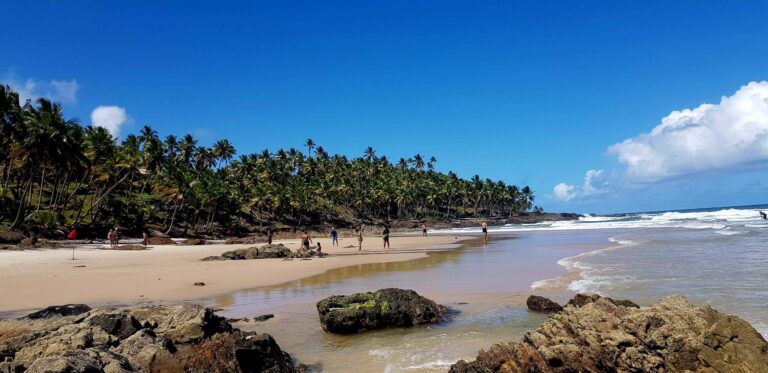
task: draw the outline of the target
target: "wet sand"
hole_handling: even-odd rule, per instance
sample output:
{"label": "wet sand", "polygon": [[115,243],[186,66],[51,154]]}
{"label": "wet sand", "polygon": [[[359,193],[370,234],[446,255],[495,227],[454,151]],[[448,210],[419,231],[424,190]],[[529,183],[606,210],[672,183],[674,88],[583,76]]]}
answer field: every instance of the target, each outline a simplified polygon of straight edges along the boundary
{"label": "wet sand", "polygon": [[[332,269],[371,263],[386,263],[425,258],[427,252],[455,248],[463,238],[452,235],[431,235],[430,237],[412,236],[392,236],[392,249],[384,253],[380,237],[365,237],[362,252],[358,252],[356,238],[340,238],[340,245],[334,248],[328,238],[320,239],[324,252],[331,254],[325,258],[286,261],[279,259],[201,262],[200,258],[254,245],[151,246],[145,251],[102,250],[92,247],[76,249],[74,261],[70,249],[47,249],[0,252],[0,316],[8,316],[51,305],[82,303],[92,305],[132,305],[140,303],[170,303],[188,301],[228,294],[236,291],[280,284],[323,273]],[[294,250],[299,246],[298,240],[275,240]],[[197,282],[204,282],[206,286],[193,286]],[[352,244],[356,248],[344,248]]]}

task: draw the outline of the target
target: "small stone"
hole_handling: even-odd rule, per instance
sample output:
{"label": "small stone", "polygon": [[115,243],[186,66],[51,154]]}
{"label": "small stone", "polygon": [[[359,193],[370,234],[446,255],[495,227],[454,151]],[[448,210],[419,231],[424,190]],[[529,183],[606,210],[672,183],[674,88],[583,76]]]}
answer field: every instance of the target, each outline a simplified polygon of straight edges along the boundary
{"label": "small stone", "polygon": [[200,287],[207,285],[203,282],[196,282],[195,281],[194,286],[202,286]]}

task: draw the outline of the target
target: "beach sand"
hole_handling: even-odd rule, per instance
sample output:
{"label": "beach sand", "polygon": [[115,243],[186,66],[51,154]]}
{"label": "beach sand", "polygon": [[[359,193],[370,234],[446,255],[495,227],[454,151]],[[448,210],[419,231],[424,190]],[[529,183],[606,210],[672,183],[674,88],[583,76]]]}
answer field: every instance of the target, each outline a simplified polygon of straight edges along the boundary
{"label": "beach sand", "polygon": [[[341,237],[339,247],[333,247],[328,237],[319,240],[329,257],[306,260],[267,259],[228,261],[199,261],[204,257],[254,245],[228,245],[220,244],[196,246],[150,246],[148,250],[133,251],[103,250],[92,248],[78,248],[75,253],[76,260],[72,260],[72,251],[67,249],[42,249],[26,251],[0,251],[0,312],[6,316],[51,305],[82,303],[92,305],[131,305],[139,303],[169,303],[199,299],[257,287],[275,285],[322,273],[331,269],[369,263],[380,263],[411,260],[423,257],[431,250],[443,250],[457,247],[463,237],[433,235],[429,237],[413,236],[395,236],[391,238],[392,250],[383,252],[381,237],[366,237],[363,243],[363,251],[358,254],[356,237]],[[274,240],[294,250],[299,247],[299,240]],[[197,282],[203,282],[206,286],[193,286]],[[356,248],[343,248],[352,245]]]}

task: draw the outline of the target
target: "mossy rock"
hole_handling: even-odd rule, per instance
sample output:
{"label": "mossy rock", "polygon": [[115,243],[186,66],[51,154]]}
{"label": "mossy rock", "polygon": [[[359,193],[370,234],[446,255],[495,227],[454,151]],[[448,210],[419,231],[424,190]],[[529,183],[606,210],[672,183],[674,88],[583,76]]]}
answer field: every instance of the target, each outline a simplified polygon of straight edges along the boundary
{"label": "mossy rock", "polygon": [[317,303],[317,307],[321,324],[325,331],[338,334],[350,334],[363,332],[369,330],[399,327],[410,327],[422,324],[438,323],[449,310],[445,307],[437,304],[433,301],[421,296],[412,290],[389,288],[374,292],[358,293],[346,296],[342,295],[331,296]]}

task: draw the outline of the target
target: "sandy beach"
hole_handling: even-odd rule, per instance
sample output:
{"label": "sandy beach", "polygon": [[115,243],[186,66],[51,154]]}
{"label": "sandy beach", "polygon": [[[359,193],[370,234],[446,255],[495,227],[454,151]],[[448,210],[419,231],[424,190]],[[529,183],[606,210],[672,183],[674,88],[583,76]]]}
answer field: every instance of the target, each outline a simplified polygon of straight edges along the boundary
{"label": "sandy beach", "polygon": [[[93,248],[78,248],[75,253],[76,260],[72,261],[72,251],[67,249],[48,249],[0,252],[0,312],[8,314],[59,304],[82,303],[92,305],[127,305],[152,302],[167,303],[192,300],[224,294],[235,291],[279,284],[322,273],[331,269],[362,264],[404,261],[424,257],[428,251],[449,249],[457,246],[462,237],[433,235],[429,237],[413,236],[391,237],[392,249],[384,253],[380,237],[365,237],[362,252],[344,246],[357,245],[356,238],[342,237],[338,247],[332,247],[328,238],[319,239],[329,257],[306,260],[292,260],[272,259],[200,262],[200,258],[254,245],[151,246],[145,251],[104,250]],[[298,240],[275,240],[294,250],[299,246]],[[206,286],[193,286],[197,282],[204,282]]]}

